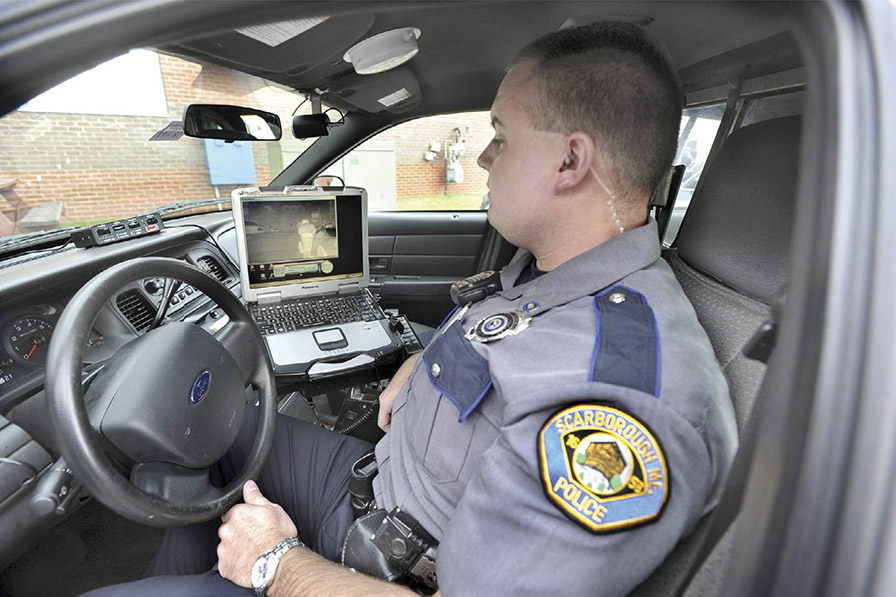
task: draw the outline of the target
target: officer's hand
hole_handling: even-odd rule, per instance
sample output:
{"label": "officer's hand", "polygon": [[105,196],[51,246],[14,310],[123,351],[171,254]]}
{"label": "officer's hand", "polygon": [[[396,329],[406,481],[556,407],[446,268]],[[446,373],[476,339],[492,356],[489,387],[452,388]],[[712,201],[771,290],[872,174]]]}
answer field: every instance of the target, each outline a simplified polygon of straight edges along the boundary
{"label": "officer's hand", "polygon": [[377,420],[377,424],[384,432],[388,432],[391,426],[391,414],[393,407],[399,388],[398,384],[395,383],[394,377],[385,390],[379,395],[379,408]]}
{"label": "officer's hand", "polygon": [[244,503],[236,505],[222,516],[223,524],[219,527],[218,534],[221,540],[217,549],[219,572],[225,579],[244,587],[251,588],[250,574],[253,566],[258,557],[284,539],[297,536],[297,528],[282,507],[267,500],[253,481],[247,481],[243,487]]}
{"label": "officer's hand", "polygon": [[396,397],[399,391],[404,385],[410,375],[412,369],[422,353],[417,353],[406,360],[393,377],[388,385],[379,396],[379,410],[377,420],[377,424],[384,432],[388,432],[391,426],[391,415]]}

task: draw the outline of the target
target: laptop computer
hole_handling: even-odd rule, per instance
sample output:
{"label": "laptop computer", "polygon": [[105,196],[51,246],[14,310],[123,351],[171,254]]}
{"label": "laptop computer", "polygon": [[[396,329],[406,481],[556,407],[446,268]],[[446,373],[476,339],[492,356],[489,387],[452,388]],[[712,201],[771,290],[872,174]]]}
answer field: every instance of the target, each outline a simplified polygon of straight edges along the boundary
{"label": "laptop computer", "polygon": [[344,373],[369,366],[378,358],[401,349],[401,339],[390,329],[388,319],[369,290],[367,198],[365,189],[349,187],[333,190],[316,187],[253,187],[236,189],[232,193],[232,206],[237,238],[242,295],[266,342],[276,374],[321,377]]}

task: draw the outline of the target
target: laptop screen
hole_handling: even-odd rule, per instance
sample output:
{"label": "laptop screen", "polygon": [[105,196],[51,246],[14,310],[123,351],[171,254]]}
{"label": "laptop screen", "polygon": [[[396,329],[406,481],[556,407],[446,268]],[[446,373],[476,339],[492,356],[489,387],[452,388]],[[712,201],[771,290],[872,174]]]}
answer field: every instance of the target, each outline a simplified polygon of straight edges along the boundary
{"label": "laptop screen", "polygon": [[257,289],[321,281],[362,278],[364,274],[364,236],[362,195],[345,194],[331,195],[324,193],[295,196],[269,196],[242,199],[242,220],[246,251],[246,266],[250,288]]}

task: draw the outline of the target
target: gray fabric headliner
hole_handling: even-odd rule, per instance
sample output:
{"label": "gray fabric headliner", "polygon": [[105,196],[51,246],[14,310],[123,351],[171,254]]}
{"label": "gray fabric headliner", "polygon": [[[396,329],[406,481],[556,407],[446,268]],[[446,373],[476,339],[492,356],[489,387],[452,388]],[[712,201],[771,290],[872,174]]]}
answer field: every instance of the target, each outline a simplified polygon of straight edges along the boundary
{"label": "gray fabric headliner", "polygon": [[[6,84],[0,88],[0,114],[7,113],[46,89],[90,67],[137,47],[150,47],[193,59],[229,66],[304,90],[331,83],[350,71],[339,60],[342,51],[359,38],[396,27],[417,26],[422,30],[420,54],[409,63],[422,87],[423,100],[410,111],[389,113],[392,123],[416,116],[487,108],[509,60],[522,45],[570,20],[580,24],[599,19],[629,20],[645,25],[669,48],[674,64],[683,70],[685,89],[689,92],[725,84],[732,72],[746,70],[749,77],[793,68],[796,45],[788,34],[785,47],[757,47],[746,54],[736,51],[801,24],[790,16],[803,13],[791,4],[767,2],[667,2],[489,1],[439,2],[372,0],[333,1],[231,0],[227,2],[185,2],[178,0],[77,2],[53,0],[36,0],[30,3],[14,3],[0,13],[0,24],[5,34],[0,42],[0,67]],[[265,55],[263,43],[237,53],[224,51],[236,28],[327,14],[333,22],[353,14],[359,24],[343,27],[329,39],[304,39],[276,59]],[[328,56],[321,68],[295,71],[313,56]],[[330,104],[339,106],[339,97],[326,97]],[[313,44],[310,50],[299,48],[305,42]]]}
{"label": "gray fabric headliner", "polygon": [[[364,15],[336,15],[318,27],[328,27],[326,35],[312,31],[273,49],[229,31],[159,46],[161,50],[238,69],[302,90],[349,88],[358,77],[341,58],[345,50],[359,40],[393,28],[412,26],[421,29],[420,52],[408,65],[421,84],[422,101],[397,106],[395,120],[403,120],[411,114],[417,115],[487,108],[506,69],[518,49],[526,43],[569,22],[582,24],[598,20],[628,20],[643,25],[665,44],[676,67],[682,69],[787,30],[789,23],[767,4],[747,2],[536,2],[466,3],[431,2],[424,7],[411,3]],[[357,109],[333,92],[322,97],[330,105]],[[705,84],[705,73],[699,73],[701,80]]]}

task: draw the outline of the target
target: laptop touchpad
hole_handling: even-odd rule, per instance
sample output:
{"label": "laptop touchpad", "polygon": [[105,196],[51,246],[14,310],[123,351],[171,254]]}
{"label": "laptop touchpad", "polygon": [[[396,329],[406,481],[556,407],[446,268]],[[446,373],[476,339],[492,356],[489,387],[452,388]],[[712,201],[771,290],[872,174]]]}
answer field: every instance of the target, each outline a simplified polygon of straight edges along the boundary
{"label": "laptop touchpad", "polygon": [[319,348],[324,351],[337,349],[347,347],[348,343],[341,329],[337,328],[330,328],[332,329],[321,330],[313,332],[314,338]]}

